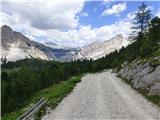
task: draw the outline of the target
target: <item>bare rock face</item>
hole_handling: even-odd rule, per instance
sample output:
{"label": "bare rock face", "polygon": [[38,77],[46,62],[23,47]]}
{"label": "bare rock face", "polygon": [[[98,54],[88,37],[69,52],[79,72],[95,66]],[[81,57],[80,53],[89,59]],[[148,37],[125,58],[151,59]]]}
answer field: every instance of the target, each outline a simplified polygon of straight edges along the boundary
{"label": "bare rock face", "polygon": [[143,62],[140,60],[136,61],[134,61],[128,65],[123,66],[122,69],[118,72],[119,76],[120,76],[125,79],[128,80],[130,80],[132,83],[134,88],[139,89],[145,89],[149,90],[149,95],[160,95],[160,65],[154,66],[154,67],[149,64],[149,60],[148,62]]}
{"label": "bare rock face", "polygon": [[156,67],[155,71],[151,72],[153,73],[147,74],[145,75],[144,73],[144,75],[139,82],[139,85],[138,83],[137,87],[142,88],[150,87],[155,85],[155,83],[159,82],[160,84],[160,66]]}
{"label": "bare rock face", "polygon": [[149,95],[160,95],[160,83],[158,82],[156,82],[150,89]]}
{"label": "bare rock face", "polygon": [[22,34],[18,32],[13,31],[11,28],[5,25],[1,27],[1,57],[6,57],[8,61],[15,61],[20,59],[29,58],[38,58],[47,60],[56,59],[51,49],[50,48],[45,46],[41,44],[30,40]]}
{"label": "bare rock face", "polygon": [[124,38],[123,37],[121,34],[118,35],[109,40],[102,42],[95,42],[85,46],[80,49],[78,53],[77,51],[77,54],[73,56],[74,61],[75,60],[80,59],[91,59],[95,60],[106,56],[108,54],[116,50],[118,50],[122,48],[124,45],[124,47],[127,46],[130,42]]}

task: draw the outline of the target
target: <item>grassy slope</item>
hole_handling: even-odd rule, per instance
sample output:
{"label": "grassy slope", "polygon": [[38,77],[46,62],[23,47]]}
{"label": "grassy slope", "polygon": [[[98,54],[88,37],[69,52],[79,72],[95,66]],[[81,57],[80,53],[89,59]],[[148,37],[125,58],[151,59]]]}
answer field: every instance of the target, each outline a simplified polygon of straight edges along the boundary
{"label": "grassy slope", "polygon": [[76,83],[80,82],[82,76],[76,76],[78,77],[73,77],[71,78],[67,81],[63,81],[58,84],[54,85],[51,87],[40,91],[33,95],[31,99],[27,101],[26,100],[26,105],[23,107],[11,113],[5,115],[2,119],[3,120],[14,120],[28,109],[28,108],[26,107],[31,106],[39,100],[40,98],[45,97],[45,98],[47,102],[47,106],[49,106],[53,108],[55,108],[62,99],[71,92],[74,87],[75,87]]}

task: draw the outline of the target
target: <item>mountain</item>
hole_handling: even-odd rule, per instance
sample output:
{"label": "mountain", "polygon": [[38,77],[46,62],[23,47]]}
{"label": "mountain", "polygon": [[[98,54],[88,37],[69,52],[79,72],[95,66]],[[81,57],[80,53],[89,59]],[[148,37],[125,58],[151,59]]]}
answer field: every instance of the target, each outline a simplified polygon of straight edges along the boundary
{"label": "mountain", "polygon": [[19,32],[14,31],[8,26],[5,25],[1,27],[1,57],[6,57],[8,61],[15,61],[20,59],[29,58],[38,58],[48,60],[55,60],[64,61],[82,59],[91,59],[95,60],[99,58],[103,57],[111,52],[115,50],[119,50],[122,46],[126,47],[129,43],[128,40],[127,40],[120,34],[116,36],[109,40],[102,42],[95,42],[90,44],[83,47],[78,50],[78,49],[69,48],[58,45],[55,43],[48,41],[49,42],[40,43],[33,41],[26,37],[22,34]]}
{"label": "mountain", "polygon": [[80,49],[73,57],[74,60],[81,59],[91,59],[95,60],[103,57],[112,52],[116,50],[118,50],[124,46],[125,48],[130,42],[124,38],[121,34],[119,34],[117,35],[111,39],[109,40],[107,40],[103,42],[95,42],[85,46]]}
{"label": "mountain", "polygon": [[29,40],[29,39],[19,32],[14,31],[8,26],[5,25],[1,27],[1,57],[6,57],[8,61],[15,61],[20,59],[29,58],[38,58],[48,60],[56,59],[56,58],[51,48],[44,46],[44,45],[34,41]]}
{"label": "mountain", "polygon": [[78,50],[71,48],[67,48],[56,44],[52,42],[39,43],[31,40],[19,32],[13,31],[9,26],[5,25],[4,24],[1,28],[1,56],[2,58],[6,57],[8,61],[15,61],[20,59],[29,58],[38,58],[46,60],[51,60],[66,61],[70,59],[76,52]]}

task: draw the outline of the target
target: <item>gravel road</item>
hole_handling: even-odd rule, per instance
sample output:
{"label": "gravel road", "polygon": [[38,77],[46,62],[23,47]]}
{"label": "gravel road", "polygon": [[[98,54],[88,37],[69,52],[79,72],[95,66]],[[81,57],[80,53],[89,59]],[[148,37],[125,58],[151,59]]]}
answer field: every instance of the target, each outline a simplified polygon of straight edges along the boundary
{"label": "gravel road", "polygon": [[51,113],[46,115],[41,119],[46,120],[69,120],[84,119],[97,120],[108,119],[108,120],[112,119],[143,120],[150,120],[155,119],[160,120],[160,109],[156,107],[156,106],[149,102],[147,100],[125,83],[124,83],[112,73],[109,70],[105,72],[93,74],[89,74],[83,77],[81,82],[77,84],[77,85],[71,94],[64,98],[62,102],[58,105],[56,109],[50,112]]}

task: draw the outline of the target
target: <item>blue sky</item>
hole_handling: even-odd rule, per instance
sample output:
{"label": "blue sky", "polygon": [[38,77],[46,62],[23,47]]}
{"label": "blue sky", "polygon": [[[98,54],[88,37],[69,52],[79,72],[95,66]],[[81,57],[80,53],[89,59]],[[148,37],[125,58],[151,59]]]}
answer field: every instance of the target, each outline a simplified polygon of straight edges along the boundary
{"label": "blue sky", "polygon": [[[141,3],[142,1],[122,1],[118,0],[112,1],[103,0],[99,1],[69,0],[38,0],[40,1],[34,0],[8,0],[2,1],[2,7],[1,11],[2,17],[2,25],[5,24],[9,25],[13,30],[18,31],[22,33],[31,39],[40,42],[50,41],[56,43],[63,46],[72,47],[80,47],[85,45],[97,41],[103,41],[108,40],[118,34],[122,34],[126,39],[132,30],[130,29],[132,25],[131,22],[134,17],[134,12],[135,14],[137,8]],[[160,16],[160,1],[144,1],[147,4],[148,8],[152,10],[153,16]]]}
{"label": "blue sky", "polygon": [[[82,13],[84,12],[88,13],[88,16],[86,17],[84,16],[80,17],[80,23],[85,25],[89,24],[93,27],[99,27],[103,26],[107,24],[113,24],[118,20],[116,19],[121,19],[125,18],[127,14],[135,11],[141,3],[143,1],[139,2],[140,1],[116,1],[105,3],[102,1],[97,1],[89,2],[91,1],[87,2],[86,2],[82,11]],[[124,11],[120,13],[120,16],[115,16],[115,14],[110,15],[106,16],[101,16],[101,13],[107,8],[111,8],[113,5],[122,3],[125,2],[127,5],[126,11],[125,9]],[[144,1],[150,8],[151,6],[152,12],[153,14],[157,12],[159,10],[160,6],[160,2],[156,1],[150,2],[152,1]]]}

